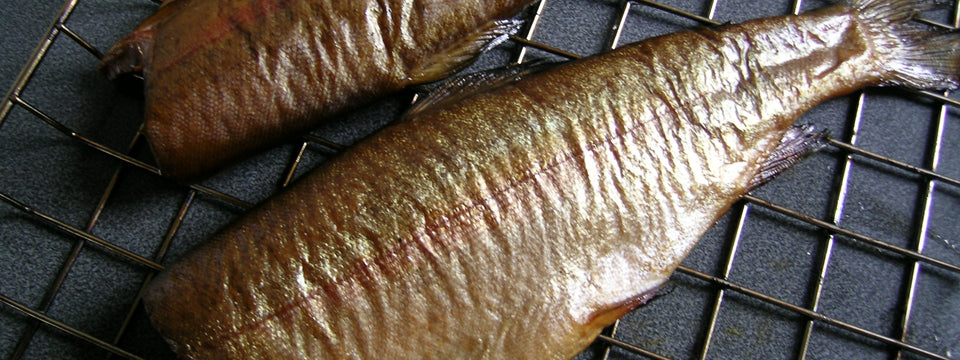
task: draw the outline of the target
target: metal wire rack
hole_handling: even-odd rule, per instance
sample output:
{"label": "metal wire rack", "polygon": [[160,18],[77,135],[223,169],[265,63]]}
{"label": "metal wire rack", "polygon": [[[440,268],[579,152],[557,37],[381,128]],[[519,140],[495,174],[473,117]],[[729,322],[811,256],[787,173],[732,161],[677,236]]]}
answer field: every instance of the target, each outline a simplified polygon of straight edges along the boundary
{"label": "metal wire rack", "polygon": [[[873,89],[823,104],[803,118],[835,134],[829,147],[745,198],[705,236],[674,277],[665,294],[614,325],[577,359],[694,358],[906,358],[959,359],[960,355],[960,169],[960,125],[951,110],[959,104],[950,95],[889,89]],[[61,8],[0,105],[0,247],[0,356],[11,359],[96,358],[168,359],[173,357],[139,308],[140,291],[154,273],[218,228],[338,150],[394,118],[405,101],[400,97],[388,99],[306,136],[304,142],[279,147],[197,185],[186,187],[158,177],[138,133],[142,103],[133,90],[110,84],[91,73],[102,50],[156,6],[105,0],[70,0]],[[620,44],[680,29],[800,11],[825,4],[812,1],[697,1],[544,0],[529,11],[526,32],[481,59],[471,70],[523,61],[531,56],[572,58],[613,48]],[[959,3],[950,10],[927,14],[931,26],[956,28]]]}

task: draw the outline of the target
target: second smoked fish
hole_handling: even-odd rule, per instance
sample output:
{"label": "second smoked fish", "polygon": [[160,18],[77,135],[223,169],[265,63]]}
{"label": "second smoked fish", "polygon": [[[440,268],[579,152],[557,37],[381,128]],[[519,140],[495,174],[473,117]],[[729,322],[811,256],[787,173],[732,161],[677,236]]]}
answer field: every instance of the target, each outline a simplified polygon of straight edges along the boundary
{"label": "second smoked fish", "polygon": [[403,0],[170,0],[161,5],[157,12],[109,50],[100,66],[103,73],[112,78],[124,73],[142,71],[145,82],[145,134],[162,173],[183,182],[198,180],[258,150],[301,135],[341,112],[410,85],[439,80],[464,66],[482,50],[502,40],[520,25],[511,18],[534,0],[429,0],[425,1]]}

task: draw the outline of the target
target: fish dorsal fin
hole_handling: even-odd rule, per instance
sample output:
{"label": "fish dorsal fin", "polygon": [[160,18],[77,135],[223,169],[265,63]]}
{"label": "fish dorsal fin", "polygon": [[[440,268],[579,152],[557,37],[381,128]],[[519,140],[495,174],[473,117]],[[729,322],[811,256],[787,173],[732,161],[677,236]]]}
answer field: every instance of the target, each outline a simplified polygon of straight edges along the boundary
{"label": "fish dorsal fin", "polygon": [[427,110],[441,107],[447,104],[453,103],[476,94],[488,91],[520,80],[525,77],[556,65],[558,63],[539,60],[535,60],[526,63],[506,66],[451,78],[443,83],[414,103],[401,119],[401,121],[406,121]]}
{"label": "fish dorsal fin", "polygon": [[771,180],[780,173],[809,155],[822,149],[826,144],[828,136],[826,132],[817,131],[811,124],[801,125],[795,125],[791,127],[781,139],[779,145],[767,157],[764,162],[760,172],[752,179],[749,185],[749,189],[754,189]]}
{"label": "fish dorsal fin", "polygon": [[510,36],[518,31],[523,22],[517,19],[491,21],[487,23],[428,59],[422,66],[412,72],[408,78],[411,84],[418,84],[436,81],[461,70],[472,63],[476,56],[494,47],[507,40]]}

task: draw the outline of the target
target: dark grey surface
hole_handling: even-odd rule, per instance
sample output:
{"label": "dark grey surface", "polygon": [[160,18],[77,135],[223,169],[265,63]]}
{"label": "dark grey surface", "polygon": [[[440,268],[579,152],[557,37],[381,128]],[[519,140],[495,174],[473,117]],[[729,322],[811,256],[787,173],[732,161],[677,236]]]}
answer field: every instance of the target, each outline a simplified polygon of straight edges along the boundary
{"label": "dark grey surface", "polygon": [[[0,192],[78,229],[86,229],[102,193],[121,162],[63,135],[17,104],[0,123]],[[84,136],[124,152],[142,120],[142,100],[135,87],[111,84],[94,73],[97,59],[69,38],[59,35],[22,93],[21,99]],[[809,306],[827,231],[755,204],[749,208],[728,280],[799,306]],[[839,236],[832,250],[819,308],[822,314],[896,339],[911,261]],[[112,342],[150,269],[89,243],[83,245],[46,315],[106,342]],[[843,228],[901,247],[914,248],[921,226],[926,178],[875,161],[854,157],[840,223]],[[31,308],[38,309],[78,239],[6,203],[0,203],[0,295]],[[670,358],[699,358],[719,287],[687,275],[677,274],[663,296],[625,318],[615,337]],[[189,189],[128,165],[90,233],[152,260]],[[805,318],[735,292],[726,292],[706,357],[714,359],[786,359],[798,357]],[[868,90],[857,144],[861,147],[920,167],[928,164],[940,105],[898,90]],[[923,265],[906,342],[942,355],[960,359],[960,274]],[[549,0],[534,40],[580,54],[596,53],[608,47],[622,6],[619,1]],[[753,195],[819,219],[830,220],[846,154],[830,146],[756,191]],[[49,0],[0,1],[0,87],[8,89],[64,4]],[[20,341],[27,343],[24,359],[104,359],[106,351],[45,324],[30,339],[23,336],[34,321],[12,307],[0,304],[0,358],[9,359]],[[147,0],[81,0],[65,24],[102,52],[157,7]],[[205,185],[250,202],[260,201],[279,189],[281,174],[295,153],[297,143],[271,149],[206,181]],[[960,188],[942,182],[935,187],[923,254],[960,265]],[[193,200],[162,264],[167,265],[243,210],[203,194]],[[806,357],[816,359],[872,359],[893,357],[891,348],[832,326],[816,323]],[[399,95],[346,116],[315,133],[346,145],[397,117],[406,98]],[[683,265],[720,277],[743,206],[736,206],[701,242]],[[627,19],[621,43],[698,25],[694,21],[636,4]],[[169,359],[174,357],[146,322],[142,310],[136,308],[130,327],[120,336],[119,347],[148,359]],[[803,117],[845,141],[849,140],[857,96],[829,101]],[[722,23],[791,12],[792,1],[720,0],[714,18]],[[960,179],[960,120],[953,112],[947,116],[938,173]],[[506,64],[517,54],[517,44],[508,43],[483,57],[472,70]],[[332,155],[328,149],[311,144],[298,175]],[[709,10],[709,1],[663,1],[703,17]],[[141,144],[131,154],[150,162],[150,156]],[[610,358],[638,358],[624,350],[615,348]],[[598,358],[602,346],[593,346],[582,358]],[[945,12],[928,15],[943,22]],[[824,3],[807,1],[804,10]]]}

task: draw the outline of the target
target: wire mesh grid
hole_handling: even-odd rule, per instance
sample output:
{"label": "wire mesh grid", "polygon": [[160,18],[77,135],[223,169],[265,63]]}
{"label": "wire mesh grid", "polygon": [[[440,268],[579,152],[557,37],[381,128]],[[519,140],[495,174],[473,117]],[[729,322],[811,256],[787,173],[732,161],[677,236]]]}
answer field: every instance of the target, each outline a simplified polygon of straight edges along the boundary
{"label": "wire mesh grid", "polygon": [[[745,198],[707,234],[673,278],[664,295],[613,325],[579,359],[685,358],[960,358],[960,225],[960,166],[953,156],[960,155],[960,127],[950,109],[958,104],[946,94],[873,89],[822,104],[803,118],[833,132],[831,146]],[[159,270],[226,223],[340,149],[396,117],[407,99],[400,96],[384,100],[308,135],[303,143],[280,146],[192,187],[181,186],[159,177],[138,133],[142,102],[134,87],[112,85],[92,74],[102,50],[154,8],[156,4],[87,0],[70,0],[65,4],[15,80],[0,109],[0,159],[5,170],[0,187],[2,230],[0,300],[0,355],[11,359],[123,357],[157,359],[174,358],[147,322],[138,301],[142,286]],[[802,11],[825,4],[811,1],[641,1],[545,0],[528,10],[525,32],[484,57],[468,71],[539,57],[571,57],[599,52],[627,42],[682,29]],[[956,7],[924,16],[935,26],[955,27]]]}

